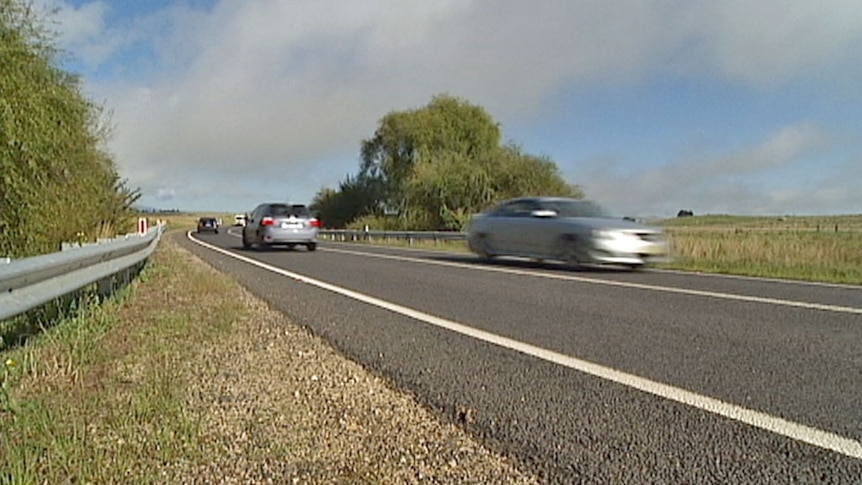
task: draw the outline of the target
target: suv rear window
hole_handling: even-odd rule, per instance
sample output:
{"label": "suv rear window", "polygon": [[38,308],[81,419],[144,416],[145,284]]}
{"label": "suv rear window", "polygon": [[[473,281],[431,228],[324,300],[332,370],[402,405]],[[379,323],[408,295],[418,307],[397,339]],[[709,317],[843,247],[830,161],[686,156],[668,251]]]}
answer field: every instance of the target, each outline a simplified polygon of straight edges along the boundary
{"label": "suv rear window", "polygon": [[294,216],[295,217],[310,217],[310,210],[305,205],[272,205],[269,209],[269,214],[273,216],[284,217]]}

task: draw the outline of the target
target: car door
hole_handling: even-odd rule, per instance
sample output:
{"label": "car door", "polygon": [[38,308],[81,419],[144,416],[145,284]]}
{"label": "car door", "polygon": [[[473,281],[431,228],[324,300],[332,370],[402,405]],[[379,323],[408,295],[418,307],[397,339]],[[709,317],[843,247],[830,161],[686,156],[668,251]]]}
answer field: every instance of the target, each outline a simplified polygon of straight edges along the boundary
{"label": "car door", "polygon": [[501,207],[495,218],[495,228],[494,232],[495,242],[501,250],[509,254],[522,255],[531,254],[533,244],[530,237],[531,213],[535,205],[535,201],[527,199],[514,201]]}
{"label": "car door", "polygon": [[557,255],[562,234],[563,221],[560,219],[559,208],[553,201],[538,201],[532,212],[528,227],[524,227],[524,233],[529,234],[530,242],[531,254],[540,257],[552,258]]}
{"label": "car door", "polygon": [[256,240],[259,236],[258,231],[258,227],[261,211],[262,213],[263,206],[257,206],[246,218],[246,222],[243,230],[246,235],[248,240]]}

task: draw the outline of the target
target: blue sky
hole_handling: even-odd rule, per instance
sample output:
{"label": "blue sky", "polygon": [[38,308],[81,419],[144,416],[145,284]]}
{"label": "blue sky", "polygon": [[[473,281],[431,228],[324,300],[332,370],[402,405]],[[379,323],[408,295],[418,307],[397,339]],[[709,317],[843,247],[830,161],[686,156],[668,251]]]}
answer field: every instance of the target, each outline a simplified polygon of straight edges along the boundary
{"label": "blue sky", "polygon": [[39,0],[47,8],[60,8],[54,17],[62,46],[69,54],[65,66],[83,77],[85,94],[108,108],[114,135],[109,144],[122,176],[142,191],[141,205],[199,211],[246,212],[265,199],[308,203],[320,188],[331,187],[358,169],[360,140],[371,136],[385,113],[424,106],[437,94],[448,93],[483,107],[500,123],[505,139],[556,162],[566,180],[582,187],[589,196],[619,214],[644,217],[673,216],[681,208],[700,214],[790,215],[862,213],[862,3],[857,0],[467,0],[257,0],[115,1]]}

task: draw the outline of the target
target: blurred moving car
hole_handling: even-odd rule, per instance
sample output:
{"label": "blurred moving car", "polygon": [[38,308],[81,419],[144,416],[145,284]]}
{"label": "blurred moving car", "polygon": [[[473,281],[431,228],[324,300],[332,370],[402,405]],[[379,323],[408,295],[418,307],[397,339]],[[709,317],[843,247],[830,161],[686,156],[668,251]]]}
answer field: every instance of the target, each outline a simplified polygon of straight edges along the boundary
{"label": "blurred moving car", "polygon": [[234,226],[245,226],[246,218],[245,214],[236,214],[235,217],[234,222]]}
{"label": "blurred moving car", "polygon": [[218,234],[219,224],[217,218],[207,217],[202,217],[198,220],[196,233],[210,232]]}
{"label": "blurred moving car", "polygon": [[667,245],[661,228],[651,227],[634,221],[611,217],[598,205],[592,201],[557,197],[524,197],[504,201],[488,212],[474,215],[468,226],[467,239],[470,250],[487,259],[502,256],[526,257],[541,260],[558,260],[572,265],[587,264],[615,264],[637,269],[651,262],[662,259],[667,256]]}
{"label": "blurred moving car", "polygon": [[305,205],[297,204],[271,203],[266,203],[258,205],[246,219],[242,232],[242,243],[244,248],[283,245],[292,248],[298,245],[304,245],[309,252],[317,249],[317,236],[320,223]]}

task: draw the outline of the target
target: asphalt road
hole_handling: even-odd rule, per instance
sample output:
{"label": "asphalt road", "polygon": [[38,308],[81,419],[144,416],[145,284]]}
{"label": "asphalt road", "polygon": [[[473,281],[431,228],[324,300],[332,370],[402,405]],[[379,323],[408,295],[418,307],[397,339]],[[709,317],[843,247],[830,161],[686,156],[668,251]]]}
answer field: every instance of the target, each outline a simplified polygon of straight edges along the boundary
{"label": "asphalt road", "polygon": [[489,264],[467,255],[321,242],[317,250],[242,250],[236,228],[226,228],[218,235],[171,234],[190,250],[356,360],[415,394],[420,401],[457,421],[498,451],[508,454],[554,483],[862,483],[862,288],[656,271],[632,272],[603,269],[572,270],[555,265],[509,260]]}

